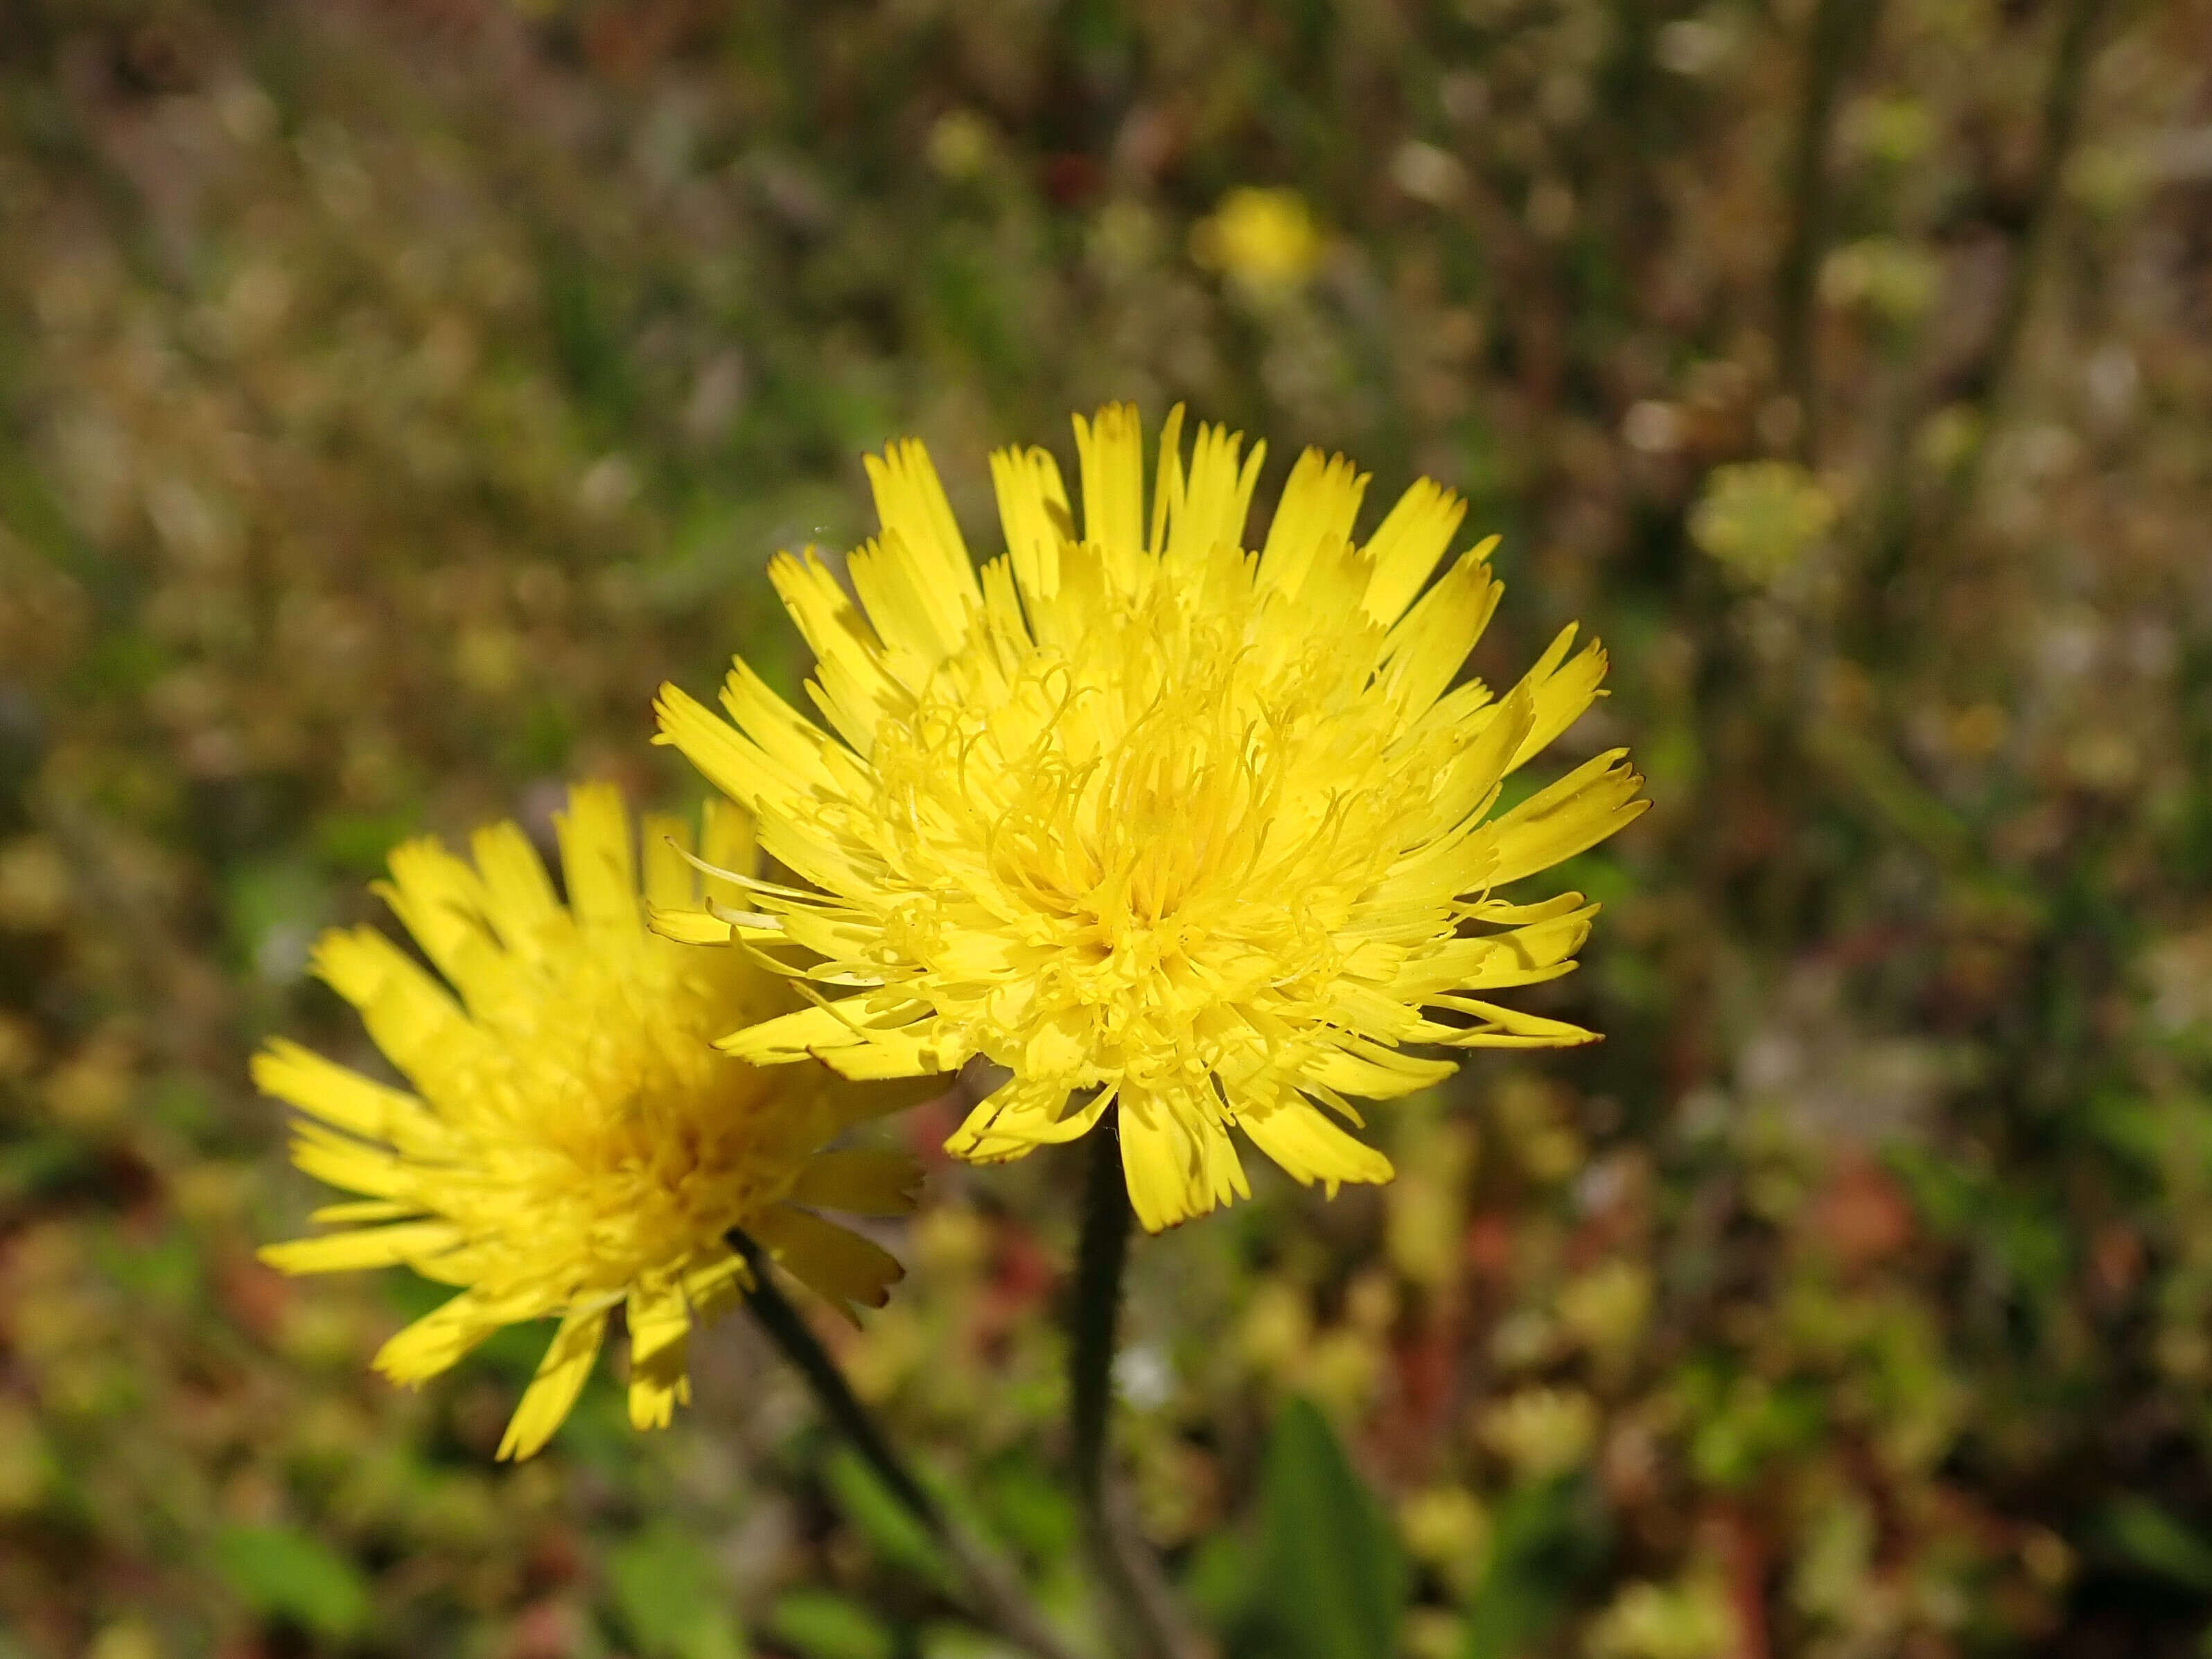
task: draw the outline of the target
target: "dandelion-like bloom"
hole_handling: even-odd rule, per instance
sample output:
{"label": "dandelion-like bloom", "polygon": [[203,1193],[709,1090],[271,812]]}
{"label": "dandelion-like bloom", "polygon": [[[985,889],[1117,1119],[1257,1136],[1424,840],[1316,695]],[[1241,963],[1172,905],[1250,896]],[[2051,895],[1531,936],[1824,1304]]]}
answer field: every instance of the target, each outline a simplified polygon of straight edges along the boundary
{"label": "dandelion-like bloom", "polygon": [[1201,264],[1220,270],[1250,294],[1265,298],[1293,293],[1312,276],[1323,253],[1323,240],[1304,199],[1294,190],[1243,186],[1228,191],[1213,214],[1193,226],[1192,252]]}
{"label": "dandelion-like bloom", "polygon": [[1784,574],[1833,527],[1839,509],[1831,493],[1806,469],[1788,461],[1759,461],[1715,468],[1690,519],[1691,538],[1735,576],[1753,585],[1766,585]]}
{"label": "dandelion-like bloom", "polygon": [[1606,658],[1568,629],[1504,696],[1457,676],[1500,595],[1482,544],[1435,577],[1465,510],[1456,495],[1416,482],[1362,546],[1352,539],[1366,478],[1312,450],[1297,462],[1258,554],[1243,538],[1263,447],[1205,426],[1186,465],[1170,416],[1147,526],[1138,417],[1121,405],[1076,422],[1085,520],[1079,538],[1058,469],[1041,448],[995,453],[992,466],[1008,551],[977,575],[926,453],[910,441],[868,463],[883,533],[848,561],[859,610],[818,557],[778,555],[769,574],[819,663],[809,690],[835,738],[781,702],[741,660],[726,684],[726,723],[672,685],[660,696],[661,734],[758,817],[763,848],[821,890],[755,884],[749,912],[661,923],[677,937],[739,939],[842,996],[725,1037],[726,1049],[761,1064],[817,1056],[853,1078],[936,1073],[982,1054],[1012,1073],[948,1143],[963,1158],[994,1162],[1079,1135],[1114,1106],[1134,1211],[1155,1231],[1248,1193],[1231,1125],[1303,1182],[1383,1182],[1390,1164],[1336,1121],[1361,1122],[1351,1097],[1403,1097],[1449,1075],[1455,1063],[1407,1047],[1547,1046],[1591,1041],[1592,1033],[1477,996],[1567,973],[1595,909],[1574,892],[1516,903],[1498,890],[1589,848],[1638,814],[1640,779],[1614,750],[1492,817],[1502,781],[1574,721],[1596,695]]}
{"label": "dandelion-like bloom", "polygon": [[[253,1064],[258,1085],[302,1111],[293,1155],[304,1171],[366,1197],[317,1211],[315,1219],[344,1230],[264,1249],[263,1259],[291,1273],[404,1265],[462,1291],[387,1341],[374,1363],[391,1379],[412,1384],[445,1370],[502,1325],[558,1316],[558,1330],[501,1440],[500,1456],[529,1456],[559,1427],[591,1371],[612,1310],[624,1307],[630,1346],[629,1416],[637,1427],[663,1426],[689,1392],[684,1346],[693,1322],[750,1288],[750,1270],[724,1237],[742,1227],[800,1280],[836,1303],[880,1304],[901,1267],[876,1245],[812,1213],[811,1206],[884,1215],[909,1209],[918,1172],[904,1155],[869,1150],[820,1151],[842,1128],[883,1104],[816,1066],[767,1073],[715,1050],[712,1037],[793,1006],[789,987],[738,953],[691,951],[647,931],[627,811],[611,787],[577,787],[556,822],[568,903],[560,903],[540,858],[512,822],[477,832],[473,867],[430,839],[398,847],[380,893],[459,999],[385,935],[369,928],[329,933],[316,949],[316,972],[360,1012],[373,1038],[416,1091],[387,1087],[288,1041],[274,1041]],[[645,819],[644,899],[673,911],[700,902],[684,820]],[[709,805],[700,852],[720,867],[750,870],[751,829],[735,807]]]}

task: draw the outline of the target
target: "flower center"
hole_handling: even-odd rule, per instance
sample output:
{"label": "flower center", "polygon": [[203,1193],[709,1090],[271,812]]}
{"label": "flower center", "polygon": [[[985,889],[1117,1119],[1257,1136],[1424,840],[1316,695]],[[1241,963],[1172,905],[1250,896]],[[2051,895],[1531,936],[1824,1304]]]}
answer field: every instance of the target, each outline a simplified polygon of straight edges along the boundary
{"label": "flower center", "polygon": [[[782,1194],[797,1166],[792,1139],[808,1132],[805,1108],[757,1100],[787,1082],[723,1057],[708,1046],[732,1018],[729,1002],[672,973],[623,977],[605,963],[573,959],[550,969],[562,982],[527,1004],[526,1029],[506,1030],[494,1064],[470,1081],[471,1097],[488,1116],[484,1160],[444,1206],[480,1243],[488,1285],[558,1280],[563,1294],[617,1293],[645,1267],[682,1260]],[[684,947],[653,945],[654,958]]]}
{"label": "flower center", "polygon": [[976,643],[951,661],[908,720],[887,721],[871,758],[886,793],[884,862],[911,898],[896,905],[885,929],[895,954],[928,976],[930,999],[976,1050],[1079,1086],[1210,1070],[1280,1019],[1300,1017],[1344,963],[1338,934],[1352,908],[1401,851],[1391,825],[1428,786],[1419,765],[1390,752],[1394,714],[1370,681],[1375,641],[1353,625],[1338,645],[1274,656],[1248,577],[1245,592],[1200,607],[1164,580],[1112,606],[1072,647],[1036,647],[1008,671]]}

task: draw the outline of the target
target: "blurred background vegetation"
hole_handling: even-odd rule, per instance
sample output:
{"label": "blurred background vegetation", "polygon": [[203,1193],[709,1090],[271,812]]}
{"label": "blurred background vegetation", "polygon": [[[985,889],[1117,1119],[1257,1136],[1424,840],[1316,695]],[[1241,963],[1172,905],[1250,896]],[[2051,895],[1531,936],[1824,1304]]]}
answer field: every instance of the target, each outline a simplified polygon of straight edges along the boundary
{"label": "blurred background vegetation", "polygon": [[[1374,1115],[1401,1179],[1323,1203],[1254,1160],[1255,1201],[1137,1249],[1120,1429],[1144,1526],[1232,1659],[1849,1659],[2201,1655],[2212,1598],[2212,7],[2199,0],[9,0],[0,42],[0,1656],[951,1659],[994,1652],[957,1620],[942,1568],[737,1318],[704,1345],[695,1406],[667,1434],[633,1436],[604,1376],[547,1455],[517,1469],[490,1457],[537,1344],[505,1342],[416,1395],[366,1373],[378,1340],[437,1293],[397,1274],[289,1285],[252,1260],[313,1201],[242,1062],[278,1027],[365,1060],[362,1038],[303,969],[317,928],[376,913],[363,888],[396,836],[547,811],[575,775],[675,802],[697,786],[645,740],[659,678],[704,690],[734,648],[793,684],[805,666],[762,580],[777,546],[849,544],[868,526],[859,453],[909,431],[928,440],[978,544],[990,544],[988,446],[1066,440],[1067,411],[1121,396],[1233,422],[1271,441],[1271,482],[1304,443],[1349,451],[1389,497],[1421,471],[1469,495],[1510,589],[1474,670],[1508,679],[1572,617],[1611,644],[1613,695],[1562,747],[1633,743],[1656,810],[1571,875],[1608,906],[1584,967],[1549,1004],[1610,1034],[1599,1050],[1478,1060],[1438,1095]],[[959,1504],[1081,1622],[1056,1433],[1073,1151],[984,1173],[936,1164],[926,1214],[890,1237],[911,1276],[840,1352]],[[949,1101],[907,1122],[926,1154],[957,1119]]]}

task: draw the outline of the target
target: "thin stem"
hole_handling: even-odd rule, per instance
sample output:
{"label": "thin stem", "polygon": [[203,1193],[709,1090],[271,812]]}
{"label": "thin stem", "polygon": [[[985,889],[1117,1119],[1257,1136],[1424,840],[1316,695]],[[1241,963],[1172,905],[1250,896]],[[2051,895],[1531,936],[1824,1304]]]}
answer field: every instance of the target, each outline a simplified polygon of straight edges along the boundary
{"label": "thin stem", "polygon": [[1156,1563],[1139,1553],[1120,1523],[1108,1470],[1112,1368],[1132,1214],[1118,1137],[1118,1113],[1111,1110],[1090,1135],[1082,1222],[1070,1322],[1070,1444],[1074,1487],[1086,1550],[1113,1613],[1118,1645],[1135,1659],[1182,1659],[1193,1650]]}
{"label": "thin stem", "polygon": [[1840,88],[1871,41],[1880,9],[1879,0],[1820,0],[1809,27],[1805,87],[1792,145],[1789,185],[1796,214],[1778,267],[1778,325],[1779,366],[1783,384],[1799,406],[1796,447],[1800,459],[1810,465],[1818,456],[1817,276],[1829,233],[1831,189],[1828,154]]}
{"label": "thin stem", "polygon": [[[2082,105],[2109,0],[2069,0],[2058,27],[2043,101],[2043,118],[2037,164],[2019,210],[2014,246],[1995,323],[1979,356],[1964,374],[1947,378],[1934,389],[1933,401],[1970,407],[1980,416],[1976,451],[1923,510],[1917,510],[1908,477],[1912,436],[1923,410],[1917,399],[1902,404],[1888,447],[1887,484],[1879,494],[1868,534],[1865,574],[1856,585],[1864,611],[1887,592],[1916,547],[1942,548],[1949,544],[1981,485],[1993,431],[2004,418],[2037,290],[2063,199],[2063,177],[2078,138]],[[1881,618],[1869,615],[1861,629],[1870,643],[1883,635]]]}
{"label": "thin stem", "polygon": [[726,1237],[750,1268],[753,1285],[746,1304],[759,1326],[805,1381],[821,1411],[944,1552],[965,1585],[972,1612],[980,1623],[1040,1659],[1075,1659],[1009,1568],[951,1519],[902,1460],[872,1414],[854,1393],[842,1370],[805,1320],[775,1285],[765,1251],[743,1231],[733,1230]]}
{"label": "thin stem", "polygon": [[1111,1115],[1091,1133],[1071,1322],[1070,1431],[1074,1481],[1079,1498],[1091,1509],[1104,1489],[1104,1468],[1111,1401],[1111,1369],[1116,1345],[1120,1300],[1132,1215],[1118,1142],[1118,1116]]}
{"label": "thin stem", "polygon": [[1969,388],[1992,415],[1997,412],[2008,388],[2031,309],[2037,279],[2061,201],[2064,172],[2075,143],[2094,45],[2108,0],[2071,0],[2059,28],[2043,105],[2043,124],[2037,165],[2023,208],[2016,248],[1977,387]]}

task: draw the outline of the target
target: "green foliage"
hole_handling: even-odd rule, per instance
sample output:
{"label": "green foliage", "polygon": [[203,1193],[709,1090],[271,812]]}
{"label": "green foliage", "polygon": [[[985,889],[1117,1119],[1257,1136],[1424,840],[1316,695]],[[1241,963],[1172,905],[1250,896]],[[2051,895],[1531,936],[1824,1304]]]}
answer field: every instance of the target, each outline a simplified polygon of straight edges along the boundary
{"label": "green foliage", "polygon": [[1577,1477],[1565,1477],[1515,1491],[1499,1508],[1484,1562],[1466,1601],[1462,1659],[1516,1659],[1541,1651],[1565,1613],[1571,1600],[1603,1555],[1602,1524],[1587,1483]]}
{"label": "green foliage", "polygon": [[765,1632],[805,1659],[892,1659],[896,1644],[891,1632],[867,1608],[852,1599],[823,1591],[794,1589],[778,1598],[767,1621]]}
{"label": "green foliage", "polygon": [[672,1523],[661,1522],[611,1548],[605,1564],[613,1609],[641,1659],[743,1659],[747,1649],[730,1613],[727,1588],[698,1539]]}
{"label": "green foliage", "polygon": [[222,1528],[211,1540],[216,1568],[234,1594],[258,1613],[294,1622],[324,1638],[342,1638],[354,1635],[366,1625],[371,1605],[370,1588],[354,1563],[317,1538],[280,1527],[242,1526]]}
{"label": "green foliage", "polygon": [[2212,1542],[2147,1497],[2130,1495],[2115,1501],[2101,1516],[2096,1530],[2108,1547],[2130,1565],[2176,1585],[2212,1595]]}
{"label": "green foliage", "polygon": [[944,1555],[933,1539],[863,1459],[848,1446],[840,1444],[824,1459],[823,1476],[843,1516],[884,1563],[900,1567],[929,1583],[944,1585],[950,1583]]}
{"label": "green foliage", "polygon": [[1404,1563],[1386,1517],[1319,1410],[1310,1401],[1295,1397],[1283,1406],[1269,1438],[1259,1493],[1257,1542],[1251,1553],[1234,1644],[1238,1653],[1281,1656],[1283,1659],[1342,1659],[1393,1651],[1408,1587]]}

